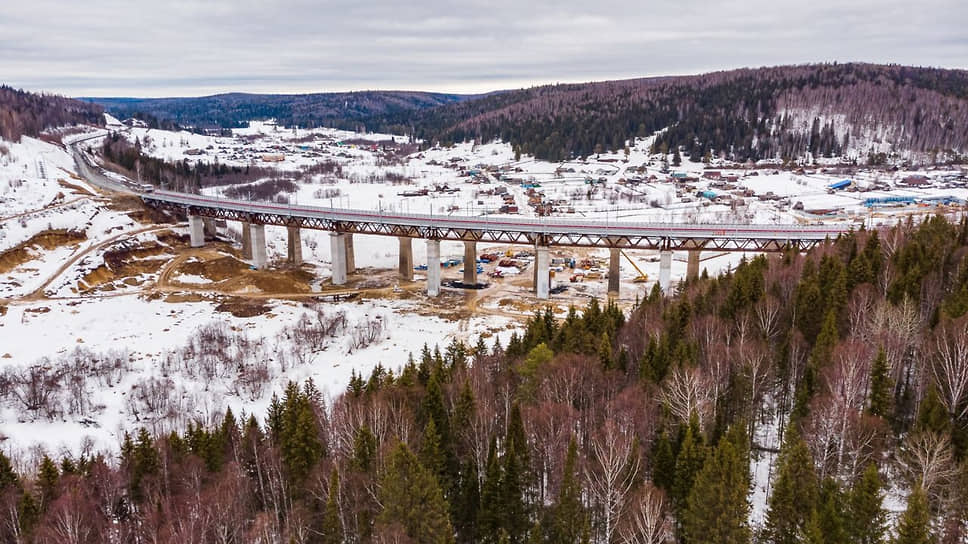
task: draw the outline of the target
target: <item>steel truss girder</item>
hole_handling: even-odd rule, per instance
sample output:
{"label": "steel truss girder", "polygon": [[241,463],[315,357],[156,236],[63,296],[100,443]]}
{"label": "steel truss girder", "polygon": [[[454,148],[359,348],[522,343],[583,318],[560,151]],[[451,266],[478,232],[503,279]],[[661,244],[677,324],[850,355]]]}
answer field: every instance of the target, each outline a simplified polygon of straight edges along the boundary
{"label": "steel truss girder", "polygon": [[697,249],[717,251],[776,252],[791,249],[802,253],[823,242],[815,239],[737,238],[726,236],[718,237],[624,236],[581,233],[538,233],[499,229],[483,223],[480,228],[447,228],[393,224],[377,221],[338,221],[318,217],[266,212],[245,212],[222,207],[185,205],[149,198],[144,199],[147,204],[153,207],[197,216],[259,224],[372,235],[455,241],[467,241],[546,246],[587,247],[684,251]]}

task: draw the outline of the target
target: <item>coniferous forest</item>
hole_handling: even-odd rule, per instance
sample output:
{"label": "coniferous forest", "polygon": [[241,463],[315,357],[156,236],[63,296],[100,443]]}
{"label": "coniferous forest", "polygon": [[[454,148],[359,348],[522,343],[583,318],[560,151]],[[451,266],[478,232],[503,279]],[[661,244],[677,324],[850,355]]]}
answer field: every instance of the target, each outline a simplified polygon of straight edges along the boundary
{"label": "coniferous forest", "polygon": [[[743,69],[688,76],[665,77],[547,86],[499,93],[418,112],[415,120],[399,124],[397,131],[414,125],[416,135],[430,142],[488,141],[496,139],[511,143],[519,153],[554,162],[624,148],[630,140],[662,131],[654,142],[653,152],[670,152],[681,148],[694,162],[712,156],[737,161],[796,158],[808,152],[816,156],[839,156],[852,145],[866,155],[867,145],[876,140],[890,143],[893,149],[935,154],[952,151],[963,154],[968,137],[968,71],[850,63]],[[381,120],[393,128],[393,118]]]}
{"label": "coniferous forest", "polygon": [[55,95],[39,94],[17,90],[5,85],[0,85],[0,139],[10,141],[19,142],[22,135],[37,137],[43,130],[79,124],[104,125],[103,107]]}
{"label": "coniferous forest", "polygon": [[[160,437],[142,431],[124,436],[117,456],[48,453],[36,467],[0,455],[0,541],[24,543],[358,543],[898,543],[965,543],[968,521],[968,222],[935,217],[918,224],[851,233],[805,254],[789,253],[752,258],[722,277],[691,280],[669,298],[654,289],[629,313],[595,300],[557,320],[549,310],[537,312],[508,343],[432,346],[351,380],[345,392],[328,401],[312,382],[292,383],[274,398],[265,414],[223,414]],[[754,470],[769,455],[776,460],[769,471]],[[768,496],[753,490],[768,483]]]}

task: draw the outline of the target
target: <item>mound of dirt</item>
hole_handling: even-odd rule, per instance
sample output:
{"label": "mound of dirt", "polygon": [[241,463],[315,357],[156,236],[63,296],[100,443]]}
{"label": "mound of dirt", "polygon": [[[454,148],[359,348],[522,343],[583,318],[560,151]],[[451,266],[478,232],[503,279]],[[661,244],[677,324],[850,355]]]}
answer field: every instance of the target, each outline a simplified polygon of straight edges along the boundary
{"label": "mound of dirt", "polygon": [[265,314],[271,310],[271,307],[263,301],[241,298],[228,298],[215,307],[216,311],[229,313],[236,317],[247,318]]}
{"label": "mound of dirt", "polygon": [[107,290],[114,290],[112,283],[118,280],[123,280],[128,285],[137,285],[141,283],[133,277],[143,274],[152,274],[157,273],[166,261],[165,259],[149,259],[158,255],[173,254],[173,250],[153,240],[135,248],[119,248],[106,251],[103,255],[105,264],[93,270],[83,277],[78,285],[79,291],[89,291],[94,289]]}
{"label": "mound of dirt", "polygon": [[226,293],[256,293],[279,294],[310,293],[311,289],[310,283],[314,278],[312,274],[304,270],[298,269],[270,270],[251,270],[249,264],[227,255],[218,258],[201,261],[186,262],[177,271],[182,274],[201,276],[211,281],[211,287]]}
{"label": "mound of dirt", "polygon": [[46,250],[52,250],[59,247],[86,240],[87,236],[84,231],[60,229],[53,229],[44,231],[0,254],[0,273],[10,272],[22,264],[34,259],[34,255],[30,252],[30,248],[40,248]]}

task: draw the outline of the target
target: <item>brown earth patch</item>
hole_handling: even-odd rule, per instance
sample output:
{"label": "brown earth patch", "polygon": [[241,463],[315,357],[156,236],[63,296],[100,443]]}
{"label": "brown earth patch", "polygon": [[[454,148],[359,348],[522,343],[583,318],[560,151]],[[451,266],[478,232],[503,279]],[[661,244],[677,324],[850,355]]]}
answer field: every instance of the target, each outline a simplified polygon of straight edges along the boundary
{"label": "brown earth patch", "polygon": [[[171,293],[164,297],[164,302],[171,303],[202,302],[208,300],[206,297],[198,293]],[[154,300],[162,295],[160,293],[155,295],[150,296],[148,300]]]}
{"label": "brown earth patch", "polygon": [[10,249],[0,253],[0,273],[6,273],[12,271],[20,265],[36,258],[29,249],[35,247],[47,250],[51,250],[63,246],[82,241],[87,239],[85,232],[62,229],[55,229],[41,232],[27,240]]}
{"label": "brown earth patch", "polygon": [[[315,278],[312,274],[302,269],[265,270],[251,270],[249,264],[227,255],[218,258],[201,261],[187,262],[178,267],[177,273],[204,277],[213,283],[210,287],[226,293],[279,293],[286,294],[311,292],[310,282]],[[174,283],[177,283],[177,275],[173,274]]]}
{"label": "brown earth patch", "polygon": [[57,181],[59,185],[67,189],[79,194],[83,195],[96,196],[95,194],[83,187],[70,183],[63,179],[58,179]]}
{"label": "brown earth patch", "polygon": [[5,305],[0,305],[0,316],[2,316],[6,315],[7,311],[7,306]]}
{"label": "brown earth patch", "polygon": [[268,313],[272,308],[262,300],[257,300],[233,297],[225,300],[216,307],[216,311],[231,313],[233,316],[243,318],[254,317]]}
{"label": "brown earth patch", "polygon": [[173,254],[171,249],[152,240],[138,247],[129,249],[125,248],[114,249],[107,251],[103,254],[105,264],[91,271],[78,282],[78,291],[87,292],[97,289],[106,291],[115,290],[111,283],[122,279],[129,286],[139,286],[141,282],[134,277],[143,274],[153,274],[158,272],[167,260],[163,259],[147,259],[158,255]]}

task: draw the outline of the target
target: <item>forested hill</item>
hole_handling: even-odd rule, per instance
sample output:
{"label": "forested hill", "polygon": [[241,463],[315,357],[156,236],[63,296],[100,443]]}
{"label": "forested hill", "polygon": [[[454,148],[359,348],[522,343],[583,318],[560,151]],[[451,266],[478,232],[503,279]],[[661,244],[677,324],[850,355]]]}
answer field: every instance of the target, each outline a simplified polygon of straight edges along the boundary
{"label": "forested hill", "polygon": [[[968,224],[937,218],[878,231],[854,232],[809,253],[754,257],[723,277],[694,279],[668,299],[655,289],[629,314],[594,301],[561,319],[539,311],[506,346],[457,343],[411,356],[399,352],[389,368],[378,366],[369,377],[354,376],[345,392],[328,402],[312,382],[289,385],[264,413],[241,417],[229,412],[156,436],[145,430],[122,439],[119,459],[86,453],[48,452],[33,466],[0,453],[0,540],[7,542],[74,542],[571,543],[964,543],[968,519]],[[207,353],[186,354],[186,365],[232,353],[215,344]],[[297,334],[308,342],[327,325],[307,319]]]}
{"label": "forested hill", "polygon": [[81,124],[104,125],[103,107],[55,95],[39,94],[19,90],[0,84],[0,138],[9,141],[19,141],[22,135],[37,136],[46,129]]}
{"label": "forested hill", "polygon": [[[416,125],[418,137],[445,143],[470,139],[487,140],[501,138],[522,152],[553,161],[625,147],[627,140],[667,128],[657,141],[655,149],[664,150],[679,146],[696,161],[708,153],[737,160],[798,157],[809,151],[816,156],[840,154],[850,147],[865,158],[873,144],[875,153],[908,150],[926,154],[951,150],[964,154],[968,147],[968,71],[862,64],[824,64],[725,71],[694,76],[653,78],[540,87],[503,93],[421,112],[408,123]],[[402,119],[386,119],[391,124]]]}
{"label": "forested hill", "polygon": [[288,95],[276,95],[233,93],[203,97],[143,99],[135,98],[86,98],[82,99],[104,106],[112,115],[121,118],[135,116],[158,122],[198,128],[229,128],[243,126],[250,120],[276,119],[281,124],[308,127],[330,126],[339,128],[356,129],[362,126],[361,120],[379,116],[407,116],[419,110],[462,101],[470,97],[461,95],[398,91],[362,91],[358,92]]}

